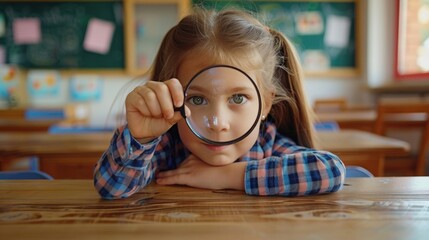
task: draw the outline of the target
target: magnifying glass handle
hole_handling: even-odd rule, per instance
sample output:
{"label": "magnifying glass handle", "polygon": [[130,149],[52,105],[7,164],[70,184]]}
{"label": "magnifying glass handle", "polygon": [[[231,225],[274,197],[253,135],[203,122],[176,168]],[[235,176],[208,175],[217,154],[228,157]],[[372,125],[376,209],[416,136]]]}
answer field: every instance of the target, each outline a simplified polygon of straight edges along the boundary
{"label": "magnifying glass handle", "polygon": [[175,112],[180,111],[180,112],[182,116],[182,117],[186,119],[185,107],[184,103],[181,107],[174,107],[174,110]]}

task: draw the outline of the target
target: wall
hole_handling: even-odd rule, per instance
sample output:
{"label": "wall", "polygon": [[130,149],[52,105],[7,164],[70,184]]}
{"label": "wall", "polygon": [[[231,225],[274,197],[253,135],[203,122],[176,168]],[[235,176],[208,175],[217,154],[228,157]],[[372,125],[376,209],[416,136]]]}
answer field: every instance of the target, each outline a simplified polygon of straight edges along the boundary
{"label": "wall", "polygon": [[367,34],[368,32],[367,41],[367,51],[368,55],[367,62],[367,82],[370,87],[376,87],[393,82],[394,41],[395,37],[394,31],[395,25],[395,1],[389,0],[379,0],[375,1],[368,1],[368,5],[367,9],[368,15],[368,19]]}

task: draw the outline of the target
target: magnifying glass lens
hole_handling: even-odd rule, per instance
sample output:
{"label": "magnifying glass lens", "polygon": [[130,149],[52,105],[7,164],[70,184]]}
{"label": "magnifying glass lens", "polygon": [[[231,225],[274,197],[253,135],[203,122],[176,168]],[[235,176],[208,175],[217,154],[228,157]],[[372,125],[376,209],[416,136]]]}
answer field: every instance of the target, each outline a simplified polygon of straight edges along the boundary
{"label": "magnifying glass lens", "polygon": [[185,119],[188,126],[196,136],[210,144],[219,145],[231,144],[239,141],[246,137],[254,128],[259,120],[261,112],[261,98],[256,84],[250,76],[240,69],[226,65],[215,65],[202,70],[193,77],[185,88],[185,105],[191,110],[191,115]]}

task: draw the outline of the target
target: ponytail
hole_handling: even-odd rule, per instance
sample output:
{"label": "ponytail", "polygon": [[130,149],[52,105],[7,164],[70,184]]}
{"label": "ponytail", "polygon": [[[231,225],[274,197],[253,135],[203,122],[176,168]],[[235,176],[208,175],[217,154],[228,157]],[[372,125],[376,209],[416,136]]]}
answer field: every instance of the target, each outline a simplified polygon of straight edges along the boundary
{"label": "ponytail", "polygon": [[292,139],[296,144],[307,147],[313,148],[315,147],[314,138],[313,123],[311,117],[311,109],[308,107],[307,100],[304,93],[302,83],[302,72],[296,52],[291,42],[281,33],[270,28],[270,33],[273,35],[277,49],[277,54],[279,58],[279,63],[275,70],[274,76],[279,82],[288,97],[284,100],[273,105],[270,114],[274,120],[280,133]]}

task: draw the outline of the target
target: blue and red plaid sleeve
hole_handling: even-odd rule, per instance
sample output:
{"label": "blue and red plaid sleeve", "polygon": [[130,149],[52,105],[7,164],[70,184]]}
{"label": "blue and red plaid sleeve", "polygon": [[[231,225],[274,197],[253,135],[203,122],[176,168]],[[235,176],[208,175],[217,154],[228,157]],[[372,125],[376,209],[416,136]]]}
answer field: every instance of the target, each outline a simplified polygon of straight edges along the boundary
{"label": "blue and red plaid sleeve", "polygon": [[107,199],[124,198],[129,196],[138,191],[152,180],[157,163],[153,157],[156,148],[161,139],[160,137],[146,144],[141,144],[132,137],[127,127],[125,126],[116,130],[112,139],[110,145],[96,165],[94,171],[94,186],[102,197]]}
{"label": "blue and red plaid sleeve", "polygon": [[[245,173],[245,190],[248,195],[279,195],[288,196],[309,195],[332,192],[338,191],[342,186],[345,178],[345,167],[341,160],[335,155],[329,152],[302,147],[297,145],[290,140],[276,133],[275,127],[268,125],[265,137],[260,139],[262,148],[255,152],[251,150],[242,160],[248,162]],[[252,155],[260,155],[258,160],[253,160]]]}

